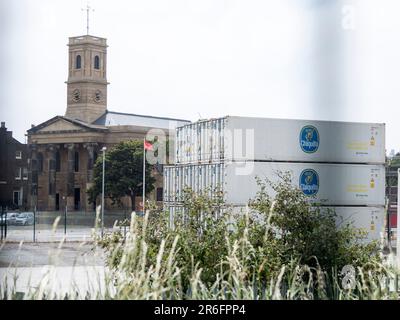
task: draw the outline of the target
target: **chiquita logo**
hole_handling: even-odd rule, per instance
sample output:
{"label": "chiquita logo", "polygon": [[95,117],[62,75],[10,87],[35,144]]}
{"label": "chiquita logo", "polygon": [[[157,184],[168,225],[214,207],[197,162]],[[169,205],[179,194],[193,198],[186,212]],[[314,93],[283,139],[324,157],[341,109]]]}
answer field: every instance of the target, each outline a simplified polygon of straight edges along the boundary
{"label": "chiquita logo", "polygon": [[313,153],[317,151],[319,146],[319,135],[318,131],[314,126],[308,125],[303,127],[300,133],[300,146],[303,151],[307,153]]}
{"label": "chiquita logo", "polygon": [[312,196],[318,193],[319,187],[319,179],[318,175],[316,171],[312,169],[306,169],[301,172],[299,182],[299,186],[303,193],[307,196]]}

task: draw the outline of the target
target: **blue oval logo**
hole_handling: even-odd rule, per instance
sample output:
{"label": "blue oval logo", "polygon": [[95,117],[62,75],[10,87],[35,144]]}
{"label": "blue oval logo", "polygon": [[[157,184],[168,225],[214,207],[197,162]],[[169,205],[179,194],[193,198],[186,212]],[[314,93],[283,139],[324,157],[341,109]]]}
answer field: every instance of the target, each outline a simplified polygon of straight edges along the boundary
{"label": "blue oval logo", "polygon": [[313,153],[317,151],[319,147],[319,135],[318,130],[314,126],[308,125],[302,128],[299,139],[301,149],[306,153]]}
{"label": "blue oval logo", "polygon": [[299,186],[303,193],[307,196],[312,196],[317,194],[319,189],[319,178],[318,174],[315,170],[311,169],[306,169],[301,172],[299,180]]}

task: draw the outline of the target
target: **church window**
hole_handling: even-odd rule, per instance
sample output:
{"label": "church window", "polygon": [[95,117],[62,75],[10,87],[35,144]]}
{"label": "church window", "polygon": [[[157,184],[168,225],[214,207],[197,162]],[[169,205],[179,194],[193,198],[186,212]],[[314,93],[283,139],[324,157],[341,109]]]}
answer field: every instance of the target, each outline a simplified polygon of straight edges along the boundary
{"label": "church window", "polygon": [[76,69],[81,69],[81,57],[82,56],[78,55],[76,57]]}
{"label": "church window", "polygon": [[40,153],[38,155],[38,171],[39,173],[43,172],[43,155],[44,154]]}
{"label": "church window", "polygon": [[100,60],[99,56],[96,55],[94,61],[94,68],[96,69],[100,69]]}
{"label": "church window", "polygon": [[56,153],[56,172],[60,172],[61,165],[60,158],[60,153],[58,150]]}
{"label": "church window", "polygon": [[75,152],[74,161],[74,166],[75,172],[79,172],[79,152]]}

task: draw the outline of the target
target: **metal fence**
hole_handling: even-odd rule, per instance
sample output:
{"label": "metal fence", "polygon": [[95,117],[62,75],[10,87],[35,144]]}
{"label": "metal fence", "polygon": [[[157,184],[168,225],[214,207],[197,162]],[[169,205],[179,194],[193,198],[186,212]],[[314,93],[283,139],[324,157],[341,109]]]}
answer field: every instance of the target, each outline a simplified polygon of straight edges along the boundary
{"label": "metal fence", "polygon": [[127,209],[123,209],[116,211],[105,210],[104,215],[104,224],[101,221],[101,216],[96,218],[96,211],[87,212],[83,211],[70,211],[65,209],[61,211],[39,211],[35,209],[28,211],[14,211],[4,207],[1,208],[0,223],[0,239],[13,242],[42,242],[59,241],[63,239],[67,241],[92,241],[94,234],[101,235],[102,227],[104,225],[104,234],[118,228],[126,234],[131,216],[131,211]]}

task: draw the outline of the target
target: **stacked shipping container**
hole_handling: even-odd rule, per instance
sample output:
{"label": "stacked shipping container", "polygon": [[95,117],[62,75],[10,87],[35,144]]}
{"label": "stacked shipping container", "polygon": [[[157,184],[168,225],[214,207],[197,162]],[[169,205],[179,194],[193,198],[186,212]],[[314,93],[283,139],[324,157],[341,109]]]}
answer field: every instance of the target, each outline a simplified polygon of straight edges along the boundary
{"label": "stacked shipping container", "polygon": [[[385,125],[381,124],[276,119],[237,117],[228,117],[197,122],[176,128],[176,165],[164,167],[164,205],[172,211],[177,210],[182,202],[182,191],[186,186],[198,192],[207,188],[214,189],[220,187],[224,193],[226,204],[238,207],[245,206],[249,199],[254,197],[258,189],[255,178],[268,178],[273,181],[279,179],[277,172],[290,172],[294,183],[309,197],[311,201],[336,208],[339,215],[348,217],[355,212],[354,224],[365,226],[366,217],[375,217],[370,219],[370,238],[376,238],[383,230],[385,195]],[[214,191],[209,191],[211,197]]]}
{"label": "stacked shipping container", "polygon": [[[385,124],[354,123],[348,122],[315,121],[259,118],[237,117],[230,117],[201,121],[176,128],[176,164],[193,164],[217,162],[232,160],[278,161],[287,162],[317,162],[342,163],[385,164]],[[242,154],[246,149],[250,149],[254,147],[254,154]],[[232,139],[241,150],[232,148]],[[255,137],[250,142],[245,139],[245,135]]]}

